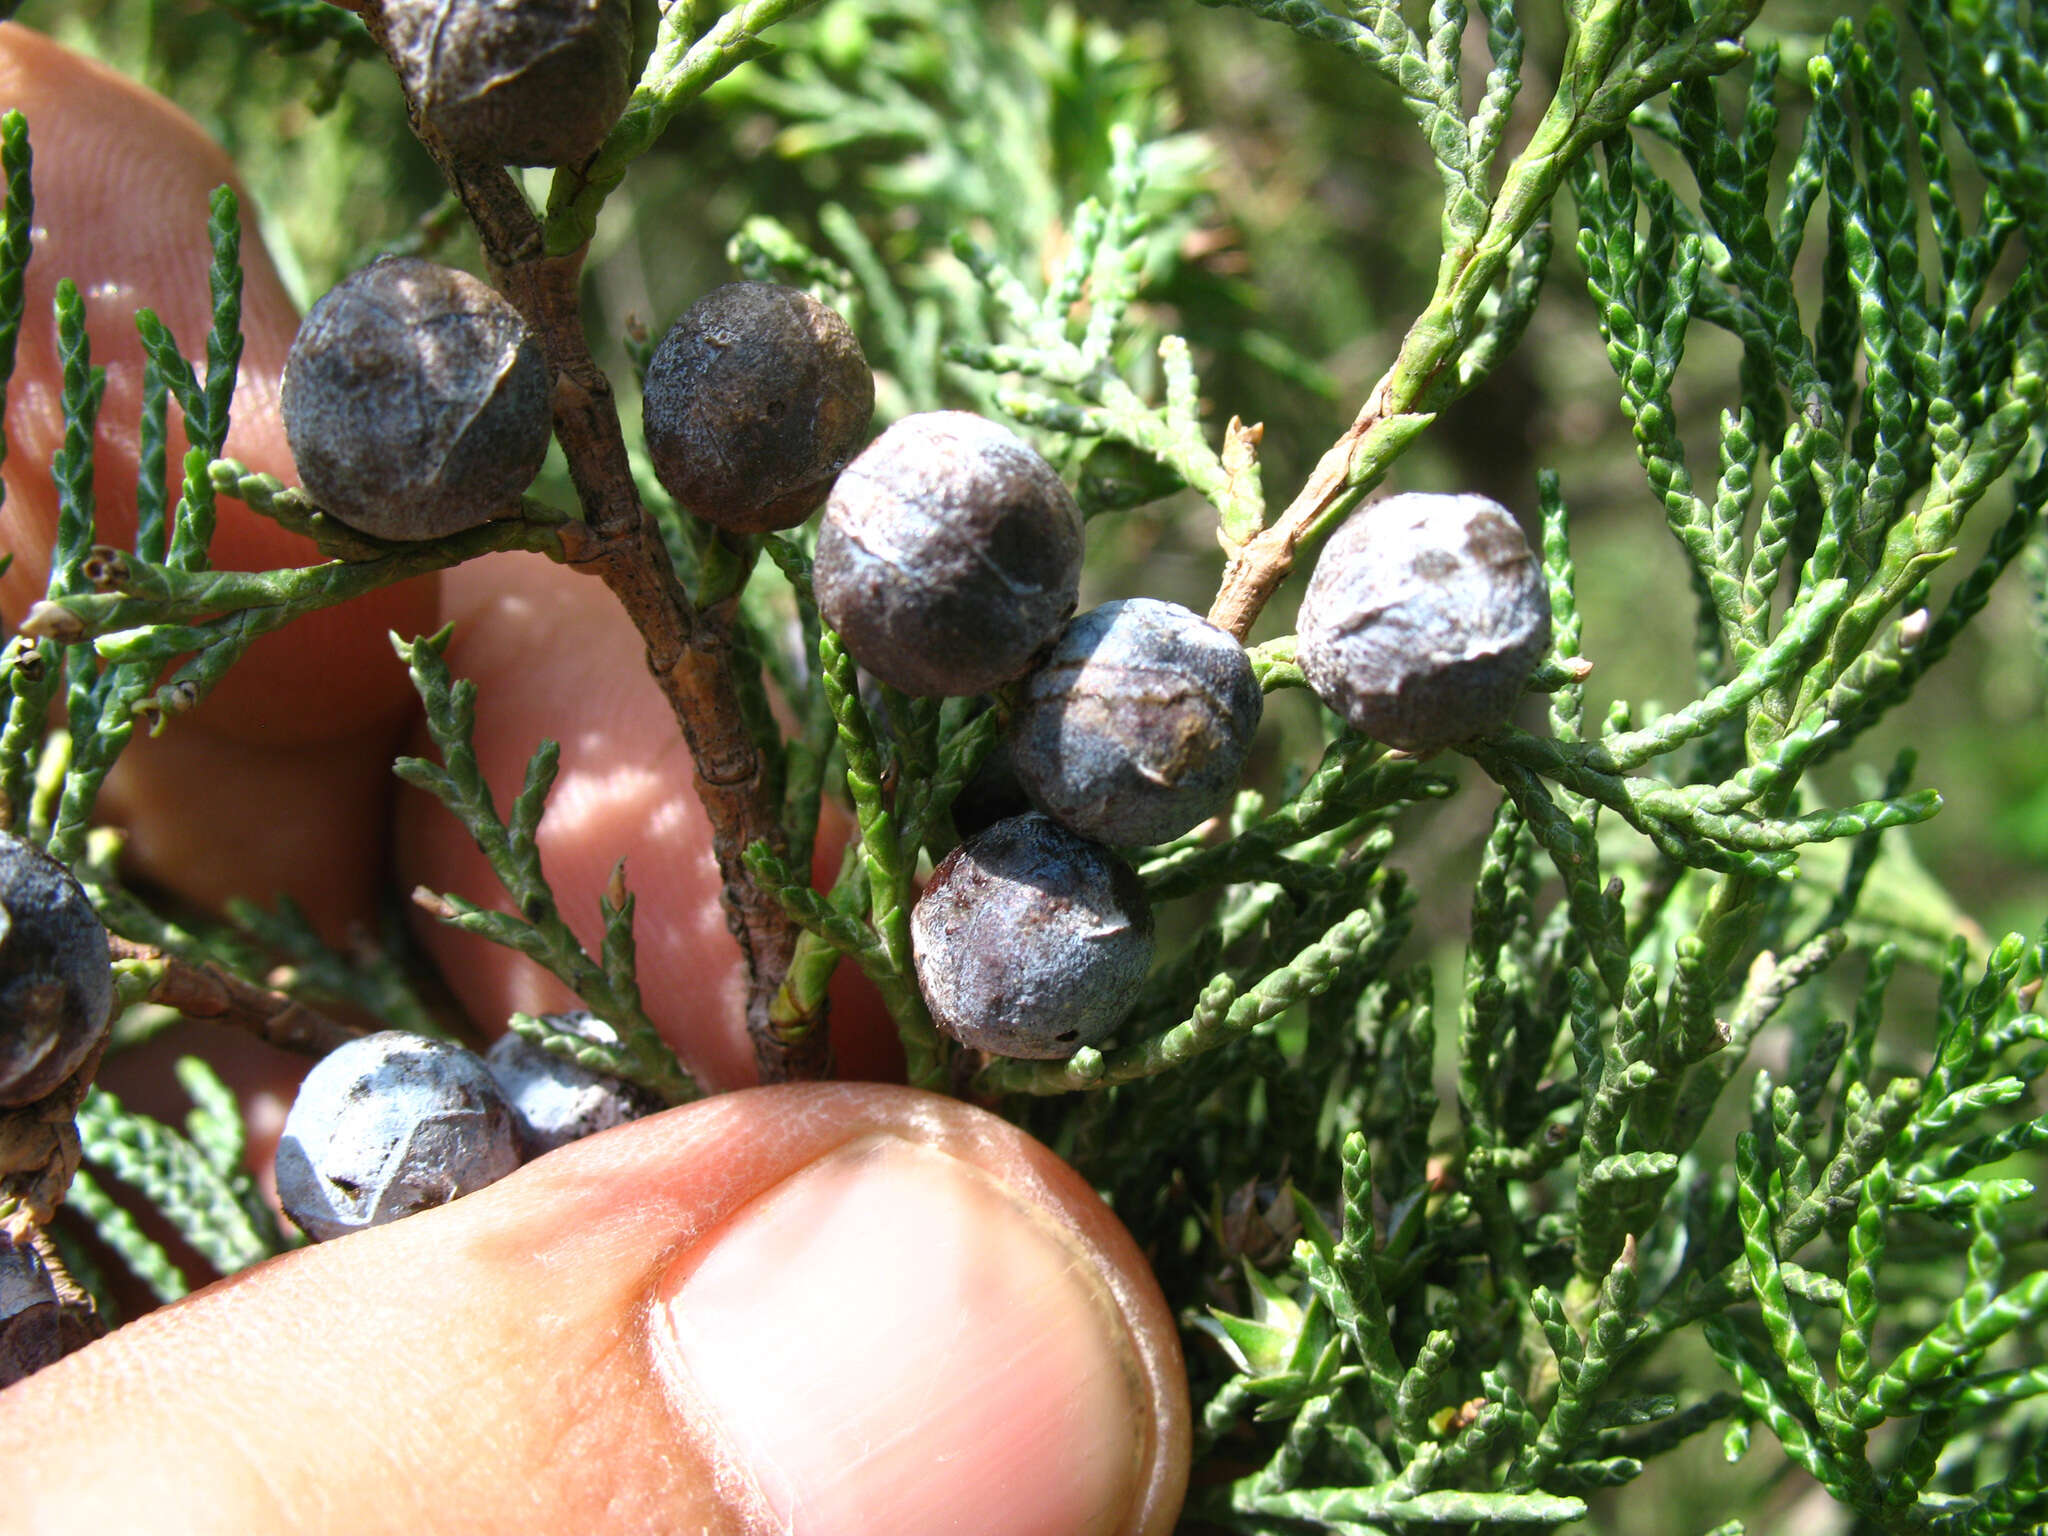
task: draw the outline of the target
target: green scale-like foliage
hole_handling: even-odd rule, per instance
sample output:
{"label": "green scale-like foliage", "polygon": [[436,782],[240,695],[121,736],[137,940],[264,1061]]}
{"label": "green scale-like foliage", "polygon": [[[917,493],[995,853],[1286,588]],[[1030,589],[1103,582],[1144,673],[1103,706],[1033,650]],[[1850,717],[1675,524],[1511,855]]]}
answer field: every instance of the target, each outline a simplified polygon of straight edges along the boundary
{"label": "green scale-like foliage", "polygon": [[[1634,498],[1670,535],[1692,609],[1694,693],[1669,709],[1623,701],[1594,718],[1569,474],[1543,470],[1532,489],[1554,649],[1532,681],[1548,716],[1424,763],[1316,718],[1314,749],[1242,790],[1227,819],[1131,858],[1162,916],[1162,959],[1116,1038],[1055,1063],[972,1058],[934,1030],[915,982],[909,920],[920,878],[958,842],[952,808],[1000,741],[1010,699],[919,701],[867,684],[810,596],[811,533],[725,538],[637,479],[693,622],[716,623],[779,835],[746,848],[743,869],[799,934],[764,1012],[771,1028],[812,1028],[836,965],[851,959],[893,1016],[914,1083],[992,1103],[1079,1166],[1138,1238],[1190,1332],[1203,1522],[1244,1532],[1542,1529],[1596,1517],[1657,1458],[1769,1441],[1870,1531],[2014,1531],[2044,1516],[2047,1275],[2026,1243],[2048,1028],[2036,1011],[2048,940],[1956,941],[1938,958],[1931,1054],[1908,1062],[1891,1045],[1928,931],[1872,911],[1903,830],[1940,810],[1908,752],[1847,799],[1814,771],[1857,749],[1966,638],[2016,563],[2045,614],[2048,176],[2043,25],[2015,4],[1840,21],[1823,37],[1746,43],[1756,3],[1393,6],[1372,0],[1226,0],[1206,21],[1312,55],[1414,136],[1437,203],[1434,285],[1386,342],[1381,381],[1295,501],[1282,504],[1255,428],[1210,407],[1201,376],[1234,348],[1281,357],[1245,292],[1203,282],[1193,259],[1220,156],[1176,114],[1171,51],[1060,10],[991,20],[959,4],[667,6],[628,111],[589,166],[556,174],[533,228],[558,256],[632,212],[635,164],[695,112],[760,115],[772,159],[805,168],[826,192],[738,220],[729,255],[745,276],[799,283],[852,318],[878,371],[879,417],[962,404],[1009,419],[1067,473],[1089,515],[1192,519],[1236,563],[1281,546],[1296,568],[1463,396],[1498,379],[1575,258],[1642,482]],[[172,958],[123,964],[123,1001],[139,1002],[176,957],[433,1030],[400,944],[337,954],[290,908],[177,924],[124,888],[93,802],[136,724],[173,729],[256,638],[318,608],[498,549],[573,559],[588,531],[540,495],[483,529],[411,546],[354,535],[295,490],[222,457],[241,338],[238,209],[225,189],[213,203],[212,321],[201,366],[145,311],[138,535],[129,551],[95,543],[92,442],[101,390],[75,289],[57,290],[64,440],[52,466],[61,511],[48,596],[0,658],[0,781],[8,823],[76,866],[115,930]],[[448,672],[444,636],[401,638],[438,756],[396,765],[463,822],[505,889],[509,911],[422,892],[435,915],[541,962],[619,1032],[611,1048],[518,1015],[515,1030],[680,1104],[697,1095],[641,997],[623,869],[600,904],[596,955],[573,934],[542,871],[538,835],[558,755],[544,740],[502,816],[471,746],[476,688]],[[87,1164],[69,1197],[107,1249],[164,1300],[193,1284],[134,1213],[141,1200],[221,1274],[282,1246],[243,1172],[237,1112],[215,1078],[184,1068],[195,1111],[182,1135],[95,1092],[78,1115]],[[1417,964],[1413,830],[1456,794],[1483,828],[1460,966]],[[32,215],[27,127],[0,123],[0,375],[12,369]],[[326,559],[297,571],[214,572],[205,555],[223,495],[314,539]],[[373,50],[351,18],[318,6],[234,3],[253,33],[345,66]],[[856,829],[829,890],[805,878],[828,796]],[[1269,695],[1306,686],[1284,634],[1251,650]],[[1741,358],[1706,432],[1693,408],[1721,351]],[[193,447],[166,464],[172,404]]]}

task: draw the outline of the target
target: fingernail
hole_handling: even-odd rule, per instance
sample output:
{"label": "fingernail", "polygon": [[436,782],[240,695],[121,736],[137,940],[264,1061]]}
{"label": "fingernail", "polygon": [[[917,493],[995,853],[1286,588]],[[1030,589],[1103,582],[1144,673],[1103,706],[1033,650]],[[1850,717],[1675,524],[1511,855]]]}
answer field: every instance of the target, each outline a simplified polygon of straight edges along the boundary
{"label": "fingernail", "polygon": [[1131,1340],[1095,1264],[1076,1238],[964,1161],[893,1136],[874,1135],[850,1144],[776,1186],[677,1264],[656,1311],[657,1347],[679,1407],[719,1465],[723,1493],[749,1528],[846,1536],[973,1530],[988,1536],[1071,1536],[1118,1531],[1132,1515],[1150,1448],[1152,1418]]}

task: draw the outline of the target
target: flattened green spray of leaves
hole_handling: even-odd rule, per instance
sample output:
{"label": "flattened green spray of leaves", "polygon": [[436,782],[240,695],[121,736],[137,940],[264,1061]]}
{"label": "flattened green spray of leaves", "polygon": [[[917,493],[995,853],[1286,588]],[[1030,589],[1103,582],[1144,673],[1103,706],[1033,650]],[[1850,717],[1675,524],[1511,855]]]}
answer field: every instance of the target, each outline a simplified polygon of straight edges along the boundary
{"label": "flattened green spray of leaves", "polygon": [[[1458,1060],[1459,1142],[1443,1149],[1440,1178],[1460,1188],[1459,1248],[1484,1256],[1477,1291],[1503,1320],[1422,1337],[1440,1295],[1476,1292],[1470,1275],[1388,1288],[1384,1271],[1304,1239],[1293,1273],[1335,1315],[1373,1319],[1356,1337],[1368,1385],[1336,1385],[1271,1445],[1271,1461],[1211,1501],[1216,1517],[1423,1524],[1392,1495],[1455,1480],[1480,1501],[1457,1519],[1563,1520],[1568,1512],[1486,1513],[1486,1498],[1558,1497],[1631,1480],[1652,1454],[1722,1418],[1770,1430],[1791,1460],[1878,1530],[2010,1529],[2042,1503],[2033,1457],[2001,1434],[2001,1410],[2034,1392],[2045,1272],[2008,1274],[2009,1208],[2032,1184],[1970,1172],[2035,1141],[2037,943],[2008,939],[1972,986],[1959,940],[1945,981],[1935,1066],[1897,1076],[1872,1071],[1889,958],[1881,954],[1854,1022],[1828,1025],[1806,996],[1841,954],[1880,836],[1938,808],[1895,776],[1882,799],[1815,812],[1799,781],[1900,702],[1972,619],[2039,520],[2043,306],[2026,277],[1993,296],[1984,266],[2015,233],[2032,122],[2000,75],[1998,129],[1967,107],[1965,141],[1989,187],[1974,218],[1957,210],[1940,114],[1965,79],[1939,45],[1965,29],[1918,13],[1937,89],[1908,92],[1890,20],[1838,25],[1806,68],[1813,96],[1787,183],[1776,182],[1780,56],[1760,49],[1735,124],[1705,78],[1685,78],[1571,171],[1580,258],[1649,487],[1689,565],[1700,612],[1699,699],[1638,726],[1622,711],[1588,735],[1567,685],[1548,740],[1508,731],[1470,750],[1506,794],[1477,882]],[[1744,347],[1743,400],[1724,414],[1712,483],[1690,467],[1672,396],[1692,327],[1728,329]],[[1633,1406],[1622,1393],[1673,1333],[1702,1326],[1733,1390]],[[1993,486],[2010,484],[2013,505],[1980,561],[1933,610],[1929,581]],[[1822,907],[1801,909],[1784,878],[1800,849],[1835,837],[1855,840],[1842,887]],[[1568,520],[1553,485],[1545,536],[1561,660],[1578,648]],[[1800,1081],[1780,1086],[1743,1065],[1748,1048],[1790,1005]],[[1457,1382],[1458,1414],[1424,1438],[1393,1382]],[[1707,1131],[1715,1103],[1747,1080],[1753,1110],[1730,1171]],[[1813,221],[1828,239],[1817,320],[1804,322],[1794,263]],[[1909,1323],[1878,1308],[1880,1264],[1913,1296],[1949,1299]],[[1908,143],[1917,144],[1941,260],[1924,260]],[[1602,815],[1617,816],[1646,841],[1646,859],[1603,858]],[[1388,67],[1423,121],[1435,121],[1426,69]],[[1641,145],[1662,138],[1679,150],[1690,184],[1666,181]],[[1918,1419],[1905,1444],[1873,1453],[1870,1432],[1892,1417]],[[1550,921],[1532,904],[1539,858],[1562,886]],[[1927,1264],[1959,1241],[1970,1253],[1963,1284]],[[1323,1426],[1341,1416],[1366,1435],[1340,1457]],[[1315,1487],[1319,1464],[1349,1465],[1357,1487]],[[1430,1191],[1392,1182],[1376,1192],[1391,1210]],[[1243,1396],[1243,1375],[1225,1380],[1211,1409]],[[1370,1168],[1363,1138],[1346,1145],[1350,1168]],[[1364,1215],[1356,1182],[1347,1188],[1347,1225]],[[1948,1246],[1930,1242],[1929,1222],[1958,1228]],[[1988,60],[1996,46],[1975,36],[1962,54]],[[1532,1223],[1526,1213],[1556,1201],[1564,1215]],[[1946,1386],[1916,1397],[1922,1370]]]}
{"label": "flattened green spray of leaves", "polygon": [[[957,842],[953,808],[1002,737],[1009,700],[915,701],[864,682],[810,598],[810,534],[733,542],[650,497],[694,621],[722,625],[740,674],[732,695],[776,813],[739,862],[797,936],[765,1012],[771,1030],[813,1031],[835,966],[850,959],[882,993],[916,1082],[994,1103],[1081,1167],[1140,1240],[1188,1327],[1203,1467],[1190,1508],[1213,1527],[1253,1532],[1632,1526],[1616,1496],[1661,1457],[1770,1444],[1868,1531],[2009,1531],[2048,1515],[2047,1283],[2026,1213],[2042,1145],[2044,939],[2019,936],[1939,954],[1927,1059],[1895,1053],[1927,935],[1955,926],[1947,899],[1882,887],[1898,838],[1942,806],[1906,752],[1846,790],[1833,772],[1962,645],[2018,566],[2044,612],[2048,294],[2042,25],[2021,6],[1877,11],[1816,37],[1760,41],[1755,3],[1530,7],[1228,0],[1220,19],[1316,56],[1404,117],[1436,211],[1436,283],[1383,339],[1379,380],[1299,487],[1262,465],[1259,401],[1207,400],[1208,337],[1257,330],[1252,303],[1179,313],[1161,299],[1204,229],[1216,148],[1176,116],[1172,53],[1059,9],[991,20],[940,0],[802,6],[668,7],[633,101],[590,167],[559,173],[532,229],[556,256],[633,215],[634,164],[698,111],[759,119],[771,162],[805,167],[825,188],[739,220],[730,253],[744,275],[800,283],[849,313],[880,372],[880,417],[962,404],[1015,421],[1067,472],[1091,516],[1158,500],[1212,532],[1227,560],[1210,616],[1239,635],[1451,406],[1499,370],[1564,283],[1583,283],[1650,515],[1671,536],[1692,612],[1691,695],[1592,718],[1569,477],[1546,471],[1533,489],[1554,649],[1532,681],[1548,712],[1425,763],[1318,720],[1320,754],[1246,786],[1219,823],[1133,858],[1172,940],[1118,1036],[1059,1063],[978,1059],[933,1031],[912,970],[908,918],[922,873]],[[65,439],[54,466],[62,513],[48,600],[5,654],[0,780],[12,822],[78,865],[122,933],[233,967],[295,957],[308,985],[416,1027],[432,1021],[404,979],[322,950],[280,914],[231,943],[175,926],[120,888],[92,800],[136,721],[171,727],[262,632],[384,584],[504,548],[575,560],[590,526],[539,498],[469,535],[401,548],[351,534],[293,490],[221,457],[239,340],[236,209],[214,204],[213,323],[201,368],[146,317],[139,535],[131,551],[94,542],[91,444],[100,389],[75,292],[59,297]],[[612,1050],[516,1017],[543,1044],[683,1102],[697,1092],[647,1016],[623,874],[603,901],[597,954],[577,942],[540,870],[537,833],[556,758],[544,742],[502,816],[469,746],[475,699],[430,639],[401,639],[441,760],[398,767],[464,822],[514,910],[429,895],[437,916],[540,960],[621,1033]],[[278,1246],[238,1173],[233,1109],[198,1075],[186,1135],[91,1097],[74,1206],[159,1297],[191,1283],[112,1192],[134,1190],[219,1270]],[[1468,884],[1462,967],[1415,964],[1417,828],[1456,795],[1486,832]],[[327,559],[302,571],[213,572],[204,557],[220,495],[314,537]],[[0,125],[0,364],[12,364],[31,211],[25,131]],[[253,29],[345,59],[368,51],[349,19],[237,3]],[[840,799],[854,831],[829,891],[808,880],[821,803]],[[1714,382],[1708,331],[1730,338],[1741,365],[1704,434],[1691,403]],[[1269,694],[1304,687],[1291,636],[1252,649]],[[194,446],[167,495],[164,442],[173,401]]]}

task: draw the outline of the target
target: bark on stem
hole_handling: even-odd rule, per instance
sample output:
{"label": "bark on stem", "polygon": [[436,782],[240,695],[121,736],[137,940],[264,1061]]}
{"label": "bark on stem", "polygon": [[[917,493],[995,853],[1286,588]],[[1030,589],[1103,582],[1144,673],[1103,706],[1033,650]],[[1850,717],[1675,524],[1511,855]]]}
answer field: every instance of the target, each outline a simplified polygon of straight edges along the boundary
{"label": "bark on stem", "polygon": [[1267,602],[1293,568],[1299,546],[1328,532],[1379,480],[1391,462],[1433,417],[1415,408],[1435,380],[1449,351],[1427,314],[1411,330],[1395,363],[1376,385],[1350,426],[1323,455],[1297,495],[1271,525],[1232,549],[1208,619],[1243,643]]}
{"label": "bark on stem", "polygon": [[1296,549],[1309,528],[1321,520],[1351,488],[1349,480],[1353,456],[1362,440],[1388,412],[1392,374],[1382,379],[1349,428],[1323,455],[1295,498],[1273,523],[1232,552],[1207,619],[1243,643],[1264,606],[1292,570]]}
{"label": "bark on stem", "polygon": [[335,1020],[280,992],[257,986],[212,963],[193,964],[154,948],[113,935],[109,943],[115,960],[137,960],[161,964],[164,968],[145,1000],[174,1009],[189,1019],[218,1023],[242,1029],[274,1046],[318,1057],[365,1033],[364,1029]]}
{"label": "bark on stem", "polygon": [[[600,578],[612,590],[644,639],[648,667],[662,689],[692,755],[699,793],[712,829],[725,915],[749,968],[748,1027],[763,1082],[824,1077],[830,1068],[822,1005],[812,1016],[784,1024],[771,1021],[768,1010],[789,968],[799,930],[782,908],[746,871],[741,855],[753,842],[764,841],[780,856],[788,852],[778,803],[746,726],[730,669],[731,604],[696,610],[676,576],[658,528],[637,497],[611,382],[590,356],[577,287],[586,248],[548,257],[541,222],[504,168],[458,159],[407,102],[414,132],[437,164],[478,231],[493,280],[539,336],[555,371],[554,424],[586,522],[563,530],[566,563]],[[364,0],[357,12],[381,47],[387,45],[380,5]]]}

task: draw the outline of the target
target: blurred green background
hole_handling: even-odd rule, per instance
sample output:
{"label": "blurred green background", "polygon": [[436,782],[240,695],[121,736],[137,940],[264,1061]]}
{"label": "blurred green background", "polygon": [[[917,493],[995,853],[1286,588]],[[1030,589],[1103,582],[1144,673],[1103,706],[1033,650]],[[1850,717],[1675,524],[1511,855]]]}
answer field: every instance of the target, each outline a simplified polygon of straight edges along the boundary
{"label": "blurred green background", "polygon": [[[1391,94],[1342,55],[1238,12],[1125,0],[1089,6],[832,0],[788,30],[792,54],[750,66],[682,114],[608,207],[590,262],[592,346],[630,394],[624,339],[636,325],[657,334],[705,289],[736,277],[726,246],[747,220],[766,213],[828,251],[829,206],[844,206],[912,295],[950,303],[944,240],[961,227],[1038,278],[1028,258],[1057,256],[1073,204],[1096,189],[1107,162],[1106,125],[1126,122],[1156,144],[1153,191],[1161,230],[1141,300],[1150,325],[1189,336],[1215,431],[1233,415],[1263,423],[1266,494],[1283,504],[1394,355],[1434,279],[1439,182],[1419,137]],[[425,249],[474,269],[478,258],[406,124],[389,72],[332,41],[280,55],[262,39],[316,40],[342,15],[273,0],[238,0],[239,11],[174,0],[29,0],[18,17],[173,97],[230,148],[254,196],[264,236],[302,305],[383,249]],[[1674,708],[1696,695],[1684,564],[1639,470],[1560,205],[1547,292],[1520,352],[1442,418],[1398,467],[1396,488],[1480,490],[1532,516],[1536,471],[1556,467],[1573,513],[1595,718],[1616,698]],[[1851,801],[1908,745],[1947,806],[1931,825],[1893,834],[1870,901],[1893,905],[1935,945],[1948,932],[2036,931],[2048,909],[2048,767],[2042,642],[2025,573],[2015,573],[1919,696],[1819,777],[1821,794]],[[1091,596],[1144,592],[1205,608],[1221,563],[1209,514],[1190,500],[1171,498],[1091,523]],[[1715,1476],[1718,1520],[1748,1488],[1775,1482],[1758,1529],[1838,1530],[1833,1511],[1762,1453],[1721,1470],[1716,1446],[1698,1443],[1601,1509],[1599,1528],[1647,1535],[1704,1529],[1688,1479]],[[1453,983],[1492,795],[1480,791],[1418,812],[1397,855],[1420,894],[1418,945]],[[1734,400],[1735,346],[1698,328],[1676,394],[1695,464],[1711,464],[1717,413]],[[1802,3],[1769,5],[1762,25],[1787,45],[1783,105],[1796,124],[1809,41],[1843,10]],[[1310,747],[1310,703],[1276,697],[1255,771],[1270,788]],[[1532,15],[1518,132],[1547,100],[1561,41],[1557,17]],[[2010,505],[1995,492],[1965,531],[1965,552],[1935,584],[1937,604]],[[947,404],[987,405],[986,384],[937,368],[933,385]],[[884,409],[928,404],[909,375],[883,381]],[[1298,580],[1259,626],[1258,638],[1288,631]],[[1891,1048],[1910,1053],[1925,1036],[1906,1017]]]}

